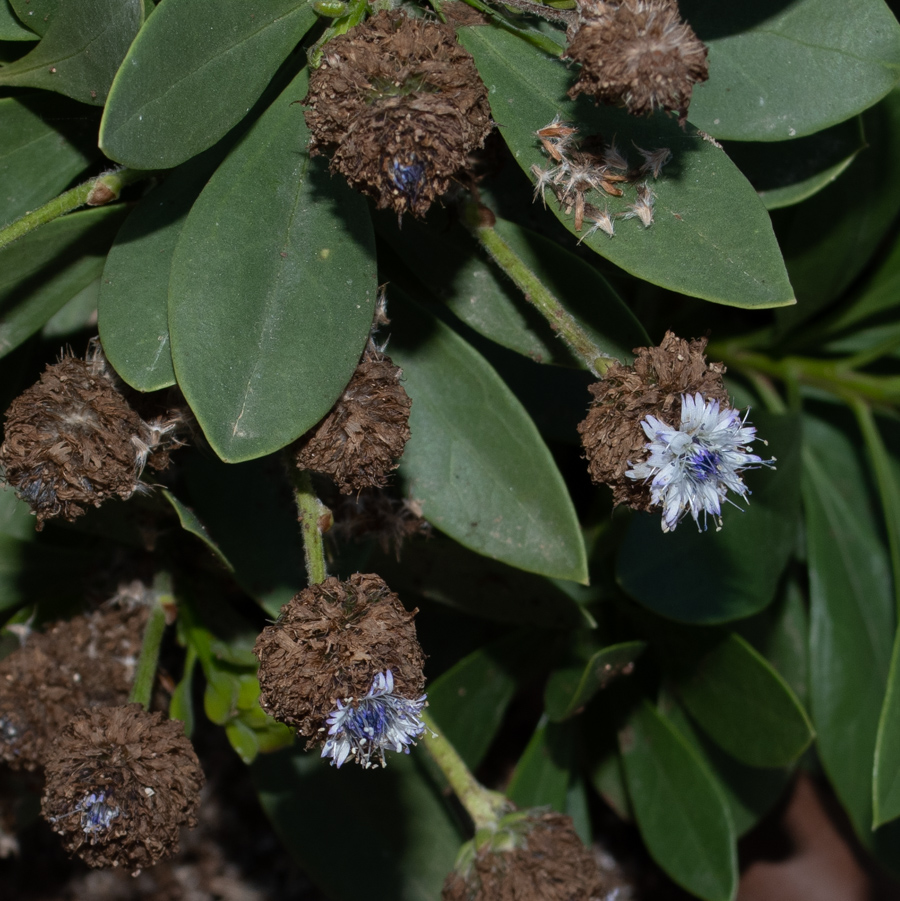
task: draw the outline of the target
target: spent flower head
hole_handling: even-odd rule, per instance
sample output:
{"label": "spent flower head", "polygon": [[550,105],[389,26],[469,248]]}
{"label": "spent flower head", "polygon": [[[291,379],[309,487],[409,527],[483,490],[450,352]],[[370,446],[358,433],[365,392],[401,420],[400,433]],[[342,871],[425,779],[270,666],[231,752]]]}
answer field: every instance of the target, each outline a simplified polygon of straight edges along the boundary
{"label": "spent flower head", "polygon": [[382,767],[386,765],[384,753],[386,749],[409,754],[409,745],[427,729],[420,717],[427,698],[424,694],[413,700],[394,695],[394,682],[392,673],[390,669],[383,673],[377,673],[367,694],[357,700],[349,698],[337,702],[337,708],[327,717],[328,736],[320,756],[329,758],[339,768],[351,757],[366,769],[381,761]]}
{"label": "spent flower head", "polygon": [[727,496],[730,490],[745,500],[750,493],[740,476],[744,470],[774,465],[774,459],[766,460],[749,452],[749,445],[757,439],[755,427],[747,424],[747,413],[742,417],[739,412],[714,400],[705,400],[700,393],[682,396],[680,424],[672,427],[650,414],[640,423],[648,439],[649,458],[626,471],[627,478],[650,482],[651,504],[663,507],[662,528],[664,532],[672,531],[688,512],[700,528],[699,516],[703,513],[705,530],[707,516],[711,514],[717,523],[717,530],[721,528],[721,502],[726,501],[736,506]]}

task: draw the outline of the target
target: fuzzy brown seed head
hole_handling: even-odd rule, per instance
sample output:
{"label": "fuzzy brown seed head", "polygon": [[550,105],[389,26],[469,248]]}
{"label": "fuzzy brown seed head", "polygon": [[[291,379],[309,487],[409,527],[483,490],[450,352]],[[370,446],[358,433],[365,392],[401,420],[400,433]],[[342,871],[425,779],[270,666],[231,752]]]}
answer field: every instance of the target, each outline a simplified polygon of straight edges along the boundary
{"label": "fuzzy brown seed head", "polygon": [[134,412],[118,390],[102,356],[84,360],[70,356],[46,368],[39,381],[14,400],[7,411],[4,442],[0,448],[0,462],[6,482],[33,508],[39,531],[47,519],[60,516],[70,521],[83,514],[87,506],[98,506],[109,497],[129,498],[135,491],[149,450],[159,442],[148,425]]}
{"label": "fuzzy brown seed head", "polygon": [[321,66],[311,74],[306,117],[312,136],[310,153],[331,153],[331,170],[343,173],[351,185],[376,199],[378,207],[423,216],[435,198],[447,192],[452,176],[464,166],[468,152],[482,145],[492,126],[487,94],[470,54],[458,44],[452,27],[435,22],[413,19],[400,12],[383,11],[327,44]]}
{"label": "fuzzy brown seed head", "polygon": [[570,31],[567,57],[581,63],[577,80],[568,93],[573,98],[582,93],[592,96],[599,102],[626,107],[631,114],[649,114],[658,108],[678,112],[681,122],[685,121],[694,84],[708,79],[707,49],[686,22],[682,22],[676,0],[623,0],[619,3],[600,0],[578,0],[578,24]]}
{"label": "fuzzy brown seed head", "polygon": [[54,739],[79,708],[122,704],[127,700],[148,614],[146,606],[130,609],[108,608],[54,623],[43,632],[30,634],[22,646],[0,662],[0,759],[16,769],[35,770],[44,764]]}
{"label": "fuzzy brown seed head", "polygon": [[505,817],[506,822],[518,817],[518,822],[498,832],[474,851],[474,855],[465,860],[462,854],[456,870],[447,877],[442,892],[442,901],[601,901],[609,896],[612,880],[601,872],[590,852],[582,843],[575,830],[570,817],[554,812],[531,811]]}
{"label": "fuzzy brown seed head", "polygon": [[390,472],[396,469],[410,434],[408,424],[411,402],[400,381],[402,372],[389,358],[370,347],[365,353],[350,382],[331,411],[317,426],[298,441],[295,452],[297,467],[329,475],[343,494],[351,494],[365,488],[385,486]]}
{"label": "fuzzy brown seed head", "polygon": [[262,631],[253,650],[259,659],[260,703],[264,710],[276,719],[297,729],[308,740],[308,747],[325,740],[325,720],[337,706],[337,701],[365,696],[377,674],[392,670],[396,696],[418,698],[424,691],[424,655],[417,640],[413,619],[417,611],[408,612],[379,576],[372,574],[355,574],[343,582],[333,577],[302,591],[283,607],[277,621]]}
{"label": "fuzzy brown seed head", "polygon": [[180,827],[197,825],[195,815],[204,778],[199,762],[179,720],[167,720],[161,712],[149,713],[137,704],[80,711],[55,742],[46,766],[46,784],[42,802],[42,814],[62,837],[65,848],[94,867],[119,867],[136,872],[178,852]]}
{"label": "fuzzy brown seed head", "polygon": [[594,398],[586,418],[579,426],[592,480],[597,484],[607,484],[612,487],[614,505],[624,504],[638,510],[650,510],[650,486],[624,476],[630,464],[637,464],[647,457],[646,437],[640,422],[649,414],[672,426],[680,423],[682,395],[700,392],[708,400],[717,400],[722,404],[729,403],[722,377],[726,369],[723,363],[707,363],[703,352],[708,341],[704,338],[686,341],[668,331],[659,347],[634,348],[636,358],[632,367],[614,363],[602,380],[589,386]]}

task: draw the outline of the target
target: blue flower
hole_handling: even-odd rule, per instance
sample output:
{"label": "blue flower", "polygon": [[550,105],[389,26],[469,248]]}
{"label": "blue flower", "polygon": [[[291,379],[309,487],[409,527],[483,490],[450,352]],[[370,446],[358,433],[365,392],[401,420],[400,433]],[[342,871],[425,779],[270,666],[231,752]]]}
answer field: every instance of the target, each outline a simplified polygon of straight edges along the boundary
{"label": "blue flower", "polygon": [[756,438],[756,430],[735,410],[728,407],[721,409],[717,400],[705,401],[702,394],[682,396],[681,422],[678,427],[669,426],[650,414],[640,423],[649,441],[646,446],[651,455],[643,462],[632,466],[625,474],[630,479],[650,481],[651,503],[663,507],[662,528],[665,533],[673,530],[688,512],[700,528],[699,517],[703,513],[705,530],[707,516],[711,513],[717,524],[717,530],[721,528],[721,502],[726,501],[728,492],[733,491],[745,500],[750,493],[740,476],[742,470],[774,465],[775,459],[764,460],[748,451],[748,447]]}
{"label": "blue flower", "polygon": [[337,702],[337,709],[328,716],[328,735],[321,757],[332,757],[332,765],[339,767],[350,757],[354,757],[358,763],[367,768],[380,761],[385,766],[384,750],[409,752],[409,745],[427,729],[420,718],[427,697],[423,695],[415,701],[393,695],[394,682],[391,670],[376,675],[367,694],[356,701],[350,697]]}

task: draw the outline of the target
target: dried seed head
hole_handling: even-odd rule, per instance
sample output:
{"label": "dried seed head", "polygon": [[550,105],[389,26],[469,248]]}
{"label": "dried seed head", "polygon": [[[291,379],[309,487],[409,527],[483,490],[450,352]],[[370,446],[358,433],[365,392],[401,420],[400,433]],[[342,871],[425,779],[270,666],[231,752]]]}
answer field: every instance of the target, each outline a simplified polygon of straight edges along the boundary
{"label": "dried seed head", "polygon": [[5,437],[0,450],[0,461],[6,482],[30,505],[37,518],[38,531],[46,520],[60,515],[71,522],[89,506],[98,506],[109,497],[129,498],[140,486],[139,478],[149,456],[173,430],[162,423],[146,424],[116,388],[115,380],[101,353],[84,360],[70,356],[46,368],[38,382],[14,400],[6,414]]}
{"label": "dried seed head", "polygon": [[363,698],[370,690],[377,674],[392,671],[393,694],[408,699],[420,698],[424,687],[423,654],[416,637],[413,619],[417,611],[407,612],[379,575],[355,574],[345,583],[331,577],[300,592],[283,608],[277,621],[262,631],[253,650],[259,659],[260,704],[267,713],[295,728],[308,739],[307,747],[326,742],[326,721],[338,707],[338,700]]}
{"label": "dried seed head", "polygon": [[452,26],[408,17],[399,11],[383,11],[327,44],[320,68],[311,73],[306,120],[312,134],[310,152],[332,154],[331,169],[343,173],[352,185],[375,199],[379,209],[391,207],[400,215],[407,211],[421,217],[436,198],[448,190],[451,177],[464,166],[469,152],[482,146],[492,127],[487,94],[470,54],[458,44]]}
{"label": "dried seed head", "polygon": [[383,487],[387,482],[389,473],[396,469],[410,434],[408,424],[411,402],[400,381],[403,371],[388,358],[373,347],[371,341],[349,384],[331,411],[318,425],[299,440],[295,447],[295,459],[297,467],[329,475],[343,494],[350,494],[369,487]]}
{"label": "dried seed head", "polygon": [[138,704],[82,710],[62,732],[52,748],[46,767],[46,781],[41,813],[62,837],[65,848],[94,867],[123,867],[136,872],[178,851],[180,827],[197,825],[195,814],[204,777],[195,753],[179,720],[168,720],[160,713],[148,713]]}
{"label": "dried seed head", "polygon": [[694,84],[708,79],[707,49],[686,22],[682,22],[676,0],[622,0],[618,3],[599,0],[578,0],[578,24],[570,30],[567,57],[581,63],[577,80],[569,92],[570,98],[584,92],[602,103],[625,106],[631,114],[648,114],[658,109],[678,112],[681,122],[685,121]]}
{"label": "dried seed head", "polygon": [[602,380],[589,386],[594,398],[586,418],[579,426],[592,480],[598,484],[609,484],[613,489],[613,501],[640,510],[648,510],[652,506],[649,485],[625,477],[630,464],[639,464],[647,455],[647,439],[640,422],[649,414],[667,423],[676,423],[680,420],[682,396],[696,393],[727,406],[728,396],[722,378],[726,367],[721,363],[707,364],[704,352],[707,342],[706,338],[687,341],[668,332],[659,347],[635,348],[636,359],[633,366],[612,365]]}
{"label": "dried seed head", "polygon": [[477,838],[463,847],[454,870],[445,880],[441,901],[583,901],[599,901],[612,896],[617,878],[601,872],[591,853],[583,844],[575,831],[571,818],[560,813],[532,810],[510,814],[500,820],[497,830],[478,842]]}
{"label": "dried seed head", "polygon": [[79,708],[119,705],[127,700],[148,614],[145,606],[129,609],[108,608],[52,624],[42,633],[31,633],[23,646],[0,662],[0,759],[17,769],[35,770],[44,764],[53,741]]}

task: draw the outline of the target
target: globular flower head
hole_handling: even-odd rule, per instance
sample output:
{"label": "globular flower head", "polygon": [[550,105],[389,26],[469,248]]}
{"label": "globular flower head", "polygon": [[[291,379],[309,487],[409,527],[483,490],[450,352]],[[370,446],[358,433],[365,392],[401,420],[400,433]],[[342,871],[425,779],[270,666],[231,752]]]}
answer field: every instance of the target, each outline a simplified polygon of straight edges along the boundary
{"label": "globular flower head", "polygon": [[578,17],[576,26],[570,30],[567,57],[581,63],[577,80],[568,93],[572,98],[583,92],[604,103],[626,107],[631,114],[648,114],[658,109],[678,112],[681,122],[685,120],[694,84],[708,79],[707,49],[687,23],[681,20],[676,0],[578,0]]}
{"label": "globular flower head", "polygon": [[[343,583],[333,576],[302,591],[284,606],[277,621],[262,631],[253,650],[259,660],[260,706],[276,719],[297,729],[308,740],[307,747],[331,741],[335,761],[343,762],[356,746],[359,755],[366,728],[374,728],[379,745],[371,753],[407,744],[399,736],[420,734],[411,718],[422,700],[424,655],[417,640],[413,620],[416,611],[408,612],[378,575],[356,573]],[[371,754],[362,754],[361,762],[367,762]],[[378,716],[386,717],[379,726]]]}
{"label": "globular flower head", "polygon": [[351,757],[366,769],[380,761],[385,766],[384,750],[409,753],[409,746],[426,728],[420,716],[427,699],[425,695],[413,700],[395,695],[392,671],[388,670],[384,673],[377,673],[368,692],[360,699],[348,698],[337,701],[337,708],[327,718],[328,736],[322,750],[321,757],[329,757],[338,768]]}
{"label": "globular flower head", "polygon": [[124,867],[135,872],[177,852],[181,826],[196,826],[196,811],[204,775],[181,722],[167,719],[160,713],[149,713],[137,704],[80,711],[60,733],[51,751],[46,767],[46,781],[41,813],[61,836],[66,849],[94,867]]}
{"label": "globular flower head", "polygon": [[382,11],[327,44],[320,67],[311,73],[306,120],[312,134],[311,153],[330,153],[332,171],[340,171],[353,186],[376,199],[378,207],[423,216],[435,198],[447,192],[453,175],[465,166],[468,153],[482,146],[493,125],[486,92],[470,54],[458,43],[452,26],[410,17],[399,11]]}
{"label": "globular flower head", "polygon": [[662,527],[664,532],[672,531],[686,514],[690,514],[699,527],[702,512],[705,529],[707,516],[711,514],[721,529],[721,505],[730,490],[745,500],[749,492],[740,475],[744,470],[772,465],[774,460],[764,460],[747,450],[756,437],[756,430],[735,409],[720,406],[717,400],[706,401],[700,393],[682,397],[680,422],[672,427],[651,414],[641,423],[649,443],[645,446],[650,456],[626,471],[626,477],[649,484],[652,504],[663,508]]}

